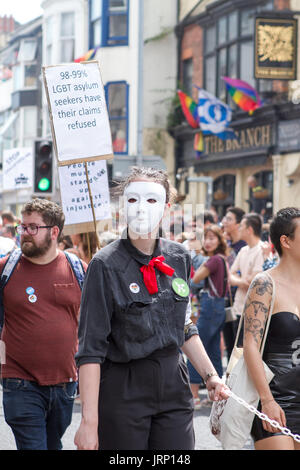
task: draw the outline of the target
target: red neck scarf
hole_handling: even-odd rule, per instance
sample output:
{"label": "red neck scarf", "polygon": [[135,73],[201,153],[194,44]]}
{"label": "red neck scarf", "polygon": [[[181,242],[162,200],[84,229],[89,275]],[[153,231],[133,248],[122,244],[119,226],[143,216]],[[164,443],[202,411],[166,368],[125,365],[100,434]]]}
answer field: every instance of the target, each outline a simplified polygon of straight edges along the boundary
{"label": "red neck scarf", "polygon": [[148,265],[145,265],[140,268],[141,273],[142,272],[145,285],[150,295],[154,294],[158,292],[157,280],[156,279],[155,268],[156,268],[168,276],[172,276],[175,271],[173,268],[162,262],[166,259],[162,256],[157,256],[159,257],[152,258]]}

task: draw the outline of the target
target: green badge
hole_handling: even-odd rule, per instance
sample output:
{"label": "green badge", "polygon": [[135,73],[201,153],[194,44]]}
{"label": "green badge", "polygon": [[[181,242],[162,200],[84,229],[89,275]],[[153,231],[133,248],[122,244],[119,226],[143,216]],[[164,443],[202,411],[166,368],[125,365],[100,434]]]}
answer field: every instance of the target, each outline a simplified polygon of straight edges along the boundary
{"label": "green badge", "polygon": [[172,287],[176,294],[177,293],[179,296],[184,297],[185,297],[189,295],[189,289],[188,285],[185,280],[184,280],[180,278],[175,278],[172,282]]}

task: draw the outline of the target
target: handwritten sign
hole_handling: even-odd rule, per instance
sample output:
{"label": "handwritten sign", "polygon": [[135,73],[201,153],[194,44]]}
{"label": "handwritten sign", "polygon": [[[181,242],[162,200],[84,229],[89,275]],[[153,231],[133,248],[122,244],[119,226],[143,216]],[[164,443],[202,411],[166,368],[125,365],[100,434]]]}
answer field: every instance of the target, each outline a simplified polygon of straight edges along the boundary
{"label": "handwritten sign", "polygon": [[3,155],[3,190],[13,190],[27,188],[31,188],[33,184],[33,152],[32,148],[15,148],[11,149],[4,150]]}
{"label": "handwritten sign", "polygon": [[[58,167],[62,205],[65,216],[65,224],[64,233],[78,233],[82,231],[94,231],[93,220],[93,214],[84,162]],[[110,200],[106,160],[98,160],[87,163],[88,177],[96,221],[111,219]],[[78,224],[85,224],[85,230],[79,229]],[[67,230],[67,226],[72,226],[74,230]]]}
{"label": "handwritten sign", "polygon": [[93,61],[86,63],[72,63],[43,67],[43,74],[50,115],[54,146],[59,166],[82,161],[113,158],[112,141],[109,120],[107,111],[104,91],[98,62]]}

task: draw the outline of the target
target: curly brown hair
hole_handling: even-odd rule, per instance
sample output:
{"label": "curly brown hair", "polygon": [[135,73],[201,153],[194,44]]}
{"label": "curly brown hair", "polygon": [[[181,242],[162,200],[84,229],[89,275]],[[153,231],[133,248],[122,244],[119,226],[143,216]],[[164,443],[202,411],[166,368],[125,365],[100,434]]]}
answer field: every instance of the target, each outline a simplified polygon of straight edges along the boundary
{"label": "curly brown hair", "polygon": [[64,214],[61,207],[57,204],[51,201],[44,199],[35,198],[24,205],[22,209],[21,214],[30,214],[36,212],[40,214],[45,224],[45,225],[58,226],[59,230],[59,237],[61,234],[64,226],[65,218]]}
{"label": "curly brown hair", "polygon": [[[214,255],[216,254],[220,254],[226,256],[228,255],[228,246],[224,236],[221,229],[218,225],[214,224],[207,226],[204,232],[204,240],[208,232],[214,233],[213,234],[218,238],[219,242],[218,245],[215,251],[214,250]],[[203,251],[206,256],[208,254],[204,247],[203,246]]]}

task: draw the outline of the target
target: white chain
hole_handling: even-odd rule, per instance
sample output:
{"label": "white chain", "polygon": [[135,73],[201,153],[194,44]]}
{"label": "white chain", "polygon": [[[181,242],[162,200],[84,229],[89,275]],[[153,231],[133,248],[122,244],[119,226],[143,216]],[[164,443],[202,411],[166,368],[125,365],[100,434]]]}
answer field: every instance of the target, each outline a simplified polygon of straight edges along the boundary
{"label": "white chain", "polygon": [[261,420],[266,421],[273,427],[279,429],[284,435],[292,437],[296,442],[300,443],[300,435],[298,434],[293,434],[288,428],[284,427],[281,426],[276,420],[272,420],[265,414],[259,411],[253,406],[248,404],[246,401],[239,397],[231,391],[227,392],[231,398],[232,398],[240,404],[247,408],[248,410],[258,416]]}

